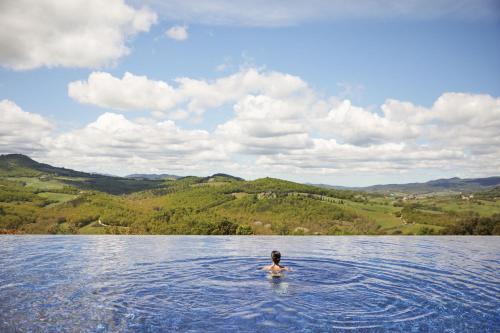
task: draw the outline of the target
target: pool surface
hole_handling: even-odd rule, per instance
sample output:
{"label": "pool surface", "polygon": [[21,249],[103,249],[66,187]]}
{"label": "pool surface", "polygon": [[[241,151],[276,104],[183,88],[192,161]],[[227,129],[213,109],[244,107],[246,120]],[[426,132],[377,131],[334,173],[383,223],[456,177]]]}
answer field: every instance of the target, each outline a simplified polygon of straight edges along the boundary
{"label": "pool surface", "polygon": [[[282,237],[208,236],[11,236],[0,236],[0,332],[291,332],[496,332],[500,332],[500,237]],[[269,263],[268,257],[273,249],[281,250],[283,264],[294,269],[280,278],[273,278],[258,268]]]}

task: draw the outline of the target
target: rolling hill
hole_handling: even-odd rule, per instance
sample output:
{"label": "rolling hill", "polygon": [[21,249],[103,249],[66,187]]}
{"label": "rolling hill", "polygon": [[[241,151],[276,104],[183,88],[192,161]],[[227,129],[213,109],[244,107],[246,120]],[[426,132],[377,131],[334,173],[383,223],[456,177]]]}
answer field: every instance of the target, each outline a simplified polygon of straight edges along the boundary
{"label": "rolling hill", "polygon": [[[205,177],[190,176],[172,179],[134,179],[93,174],[55,167],[37,162],[24,155],[2,155],[0,159],[0,233],[117,234],[192,234],[327,235],[380,234],[500,234],[500,200],[497,187],[482,191],[474,196],[462,197],[451,192],[447,195],[405,196],[317,187],[274,178],[264,178],[248,181],[238,177],[220,173]],[[495,181],[486,180],[477,184],[489,186]]]}
{"label": "rolling hill", "polygon": [[56,167],[50,165],[37,162],[27,156],[19,154],[8,154],[6,155],[0,155],[0,177],[13,178],[22,178],[31,183],[43,181],[47,184],[54,184],[58,183],[62,185],[72,186],[79,189],[88,190],[96,190],[112,194],[124,194],[158,187],[162,182],[161,180],[149,179],[135,179],[82,172],[64,168]]}
{"label": "rolling hill", "polygon": [[131,174],[124,177],[126,178],[137,179],[155,180],[174,179],[172,180],[178,179],[183,177],[175,175],[167,174]]}
{"label": "rolling hill", "polygon": [[50,165],[37,162],[27,156],[20,154],[9,154],[5,155],[0,155],[0,176],[4,177],[7,176],[16,177],[20,176],[29,177],[34,177],[44,175],[52,175],[74,177],[93,177],[94,175],[69,169],[54,167]]}
{"label": "rolling hill", "polygon": [[455,178],[432,180],[427,182],[421,183],[395,184],[376,185],[365,187],[346,187],[321,184],[316,184],[316,186],[326,188],[345,189],[376,193],[398,193],[417,194],[444,192],[459,192],[472,193],[493,188],[500,185],[500,177],[475,178],[465,179],[454,177]]}

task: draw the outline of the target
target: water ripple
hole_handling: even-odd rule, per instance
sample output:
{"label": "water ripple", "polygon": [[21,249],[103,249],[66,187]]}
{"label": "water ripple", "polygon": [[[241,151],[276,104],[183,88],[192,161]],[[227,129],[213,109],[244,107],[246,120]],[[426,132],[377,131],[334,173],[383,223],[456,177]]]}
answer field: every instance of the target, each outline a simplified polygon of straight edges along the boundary
{"label": "water ripple", "polygon": [[[88,237],[26,237],[6,236],[0,238],[0,332],[151,332],[176,331],[188,332],[211,331],[268,332],[295,331],[426,332],[498,332],[500,327],[500,243],[498,237],[442,237],[427,238],[393,237],[149,237],[98,236]],[[267,261],[270,249],[282,249],[284,263],[294,270],[274,279],[260,269]]]}

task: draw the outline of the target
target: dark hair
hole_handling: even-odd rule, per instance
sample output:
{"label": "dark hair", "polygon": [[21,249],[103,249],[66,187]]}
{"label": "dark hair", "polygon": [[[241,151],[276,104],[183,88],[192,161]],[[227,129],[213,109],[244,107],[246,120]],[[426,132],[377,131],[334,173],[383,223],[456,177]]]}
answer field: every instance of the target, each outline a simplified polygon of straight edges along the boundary
{"label": "dark hair", "polygon": [[278,251],[277,250],[273,250],[271,253],[271,256],[272,260],[275,264],[279,264],[281,257],[281,253]]}

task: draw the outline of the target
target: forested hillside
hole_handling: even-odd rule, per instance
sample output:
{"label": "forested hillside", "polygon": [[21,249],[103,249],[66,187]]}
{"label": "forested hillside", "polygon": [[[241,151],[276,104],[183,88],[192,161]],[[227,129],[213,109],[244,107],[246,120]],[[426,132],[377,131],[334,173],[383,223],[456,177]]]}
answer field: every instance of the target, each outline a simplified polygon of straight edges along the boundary
{"label": "forested hillside", "polygon": [[444,179],[439,179],[421,183],[395,184],[376,185],[365,187],[344,187],[321,184],[316,186],[327,188],[347,189],[373,193],[396,193],[415,194],[443,192],[449,193],[454,192],[476,192],[491,189],[500,186],[500,177],[473,178],[467,179],[456,178]]}
{"label": "forested hillside", "polygon": [[22,155],[6,155],[0,157],[0,232],[7,233],[117,234],[220,234],[339,235],[362,234],[500,234],[500,199],[497,188],[464,197],[463,195],[416,196],[404,197],[345,190],[328,189],[271,178],[265,178],[249,181],[226,174],[218,174],[208,177],[187,177],[150,180],[144,177],[134,179],[96,175],[40,164]]}
{"label": "forested hillside", "polygon": [[18,154],[10,154],[6,155],[0,155],[0,177],[4,179],[10,179],[27,183],[29,185],[34,185],[35,189],[38,183],[43,188],[54,184],[54,186],[62,185],[68,185],[77,188],[89,190],[96,190],[113,194],[121,194],[134,192],[146,189],[155,188],[161,185],[162,181],[157,179],[131,178],[116,177],[82,172],[69,169],[55,167],[37,162],[24,155]]}

